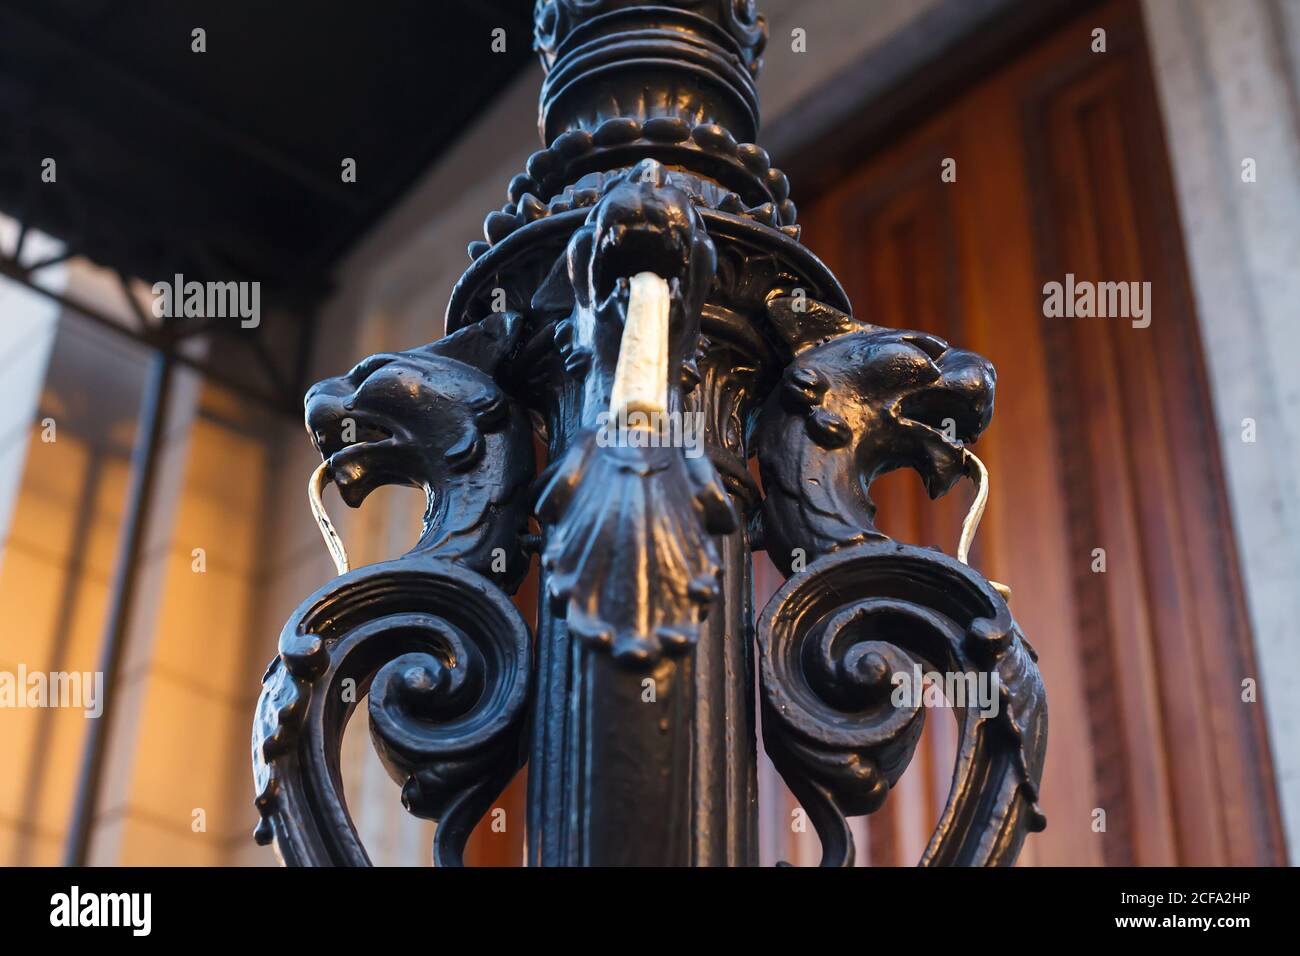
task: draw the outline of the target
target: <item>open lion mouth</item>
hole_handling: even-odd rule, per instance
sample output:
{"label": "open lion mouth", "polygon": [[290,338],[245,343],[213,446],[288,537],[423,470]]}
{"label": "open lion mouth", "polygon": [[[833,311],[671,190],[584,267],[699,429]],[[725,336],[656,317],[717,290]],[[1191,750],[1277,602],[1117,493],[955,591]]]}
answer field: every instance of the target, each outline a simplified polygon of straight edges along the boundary
{"label": "open lion mouth", "polygon": [[345,451],[363,446],[374,446],[394,437],[391,429],[357,418],[352,419],[355,424],[351,440],[345,440],[346,418],[337,427],[327,432],[318,430],[313,432],[314,443],[324,459],[331,459]]}
{"label": "open lion mouth", "polygon": [[313,390],[307,399],[306,422],[314,445],[327,465],[326,474],[349,506],[357,507],[373,489],[388,480],[388,471],[396,456],[398,441],[397,430],[385,421],[349,408],[355,393],[341,394],[343,386],[340,381]]}
{"label": "open lion mouth", "polygon": [[965,471],[965,443],[974,436],[970,423],[970,414],[949,397],[933,394],[923,394],[907,398],[898,406],[897,419],[899,425],[916,436],[919,458],[912,463],[922,477],[926,489],[931,498],[936,498],[948,491]]}
{"label": "open lion mouth", "polygon": [[962,393],[941,385],[905,397],[898,406],[899,422],[906,426],[926,429],[955,447],[959,447],[975,439],[983,430],[985,416]]}
{"label": "open lion mouth", "polygon": [[901,398],[893,411],[899,425],[917,435],[923,458],[915,463],[932,498],[947,491],[965,472],[967,465],[965,445],[976,440],[988,425],[993,411],[994,375],[991,365],[973,353],[955,349],[946,352],[934,362],[940,373],[936,382]]}
{"label": "open lion mouth", "polygon": [[600,237],[592,267],[592,278],[598,306],[601,310],[616,305],[626,310],[629,277],[642,272],[652,272],[668,280],[674,300],[680,298],[680,283],[689,268],[690,247],[687,237],[679,229],[664,229],[651,225],[616,225],[603,232]]}
{"label": "open lion mouth", "polygon": [[[398,457],[397,438],[381,429],[376,427],[366,430],[366,437],[350,444],[328,445],[321,452],[327,463],[327,475],[337,488],[340,495],[350,507],[358,507],[368,494],[376,488],[393,480],[393,476],[389,474]],[[363,434],[358,428],[358,436]]]}

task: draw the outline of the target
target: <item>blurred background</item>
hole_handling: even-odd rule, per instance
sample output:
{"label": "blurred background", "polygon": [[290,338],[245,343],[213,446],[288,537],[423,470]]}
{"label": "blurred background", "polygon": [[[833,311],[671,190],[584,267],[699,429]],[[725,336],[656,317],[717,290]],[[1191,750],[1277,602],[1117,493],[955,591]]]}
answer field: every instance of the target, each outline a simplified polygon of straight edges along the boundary
{"label": "blurred background", "polygon": [[[1028,841],[1020,865],[1282,864],[1300,858],[1300,710],[1290,696],[1300,665],[1300,384],[1300,0],[762,0],[771,35],[761,87],[765,146],[791,179],[806,243],[838,273],[861,318],[933,332],[990,357],[999,369],[998,414],[977,450],[992,472],[992,496],[972,563],[1014,589],[1013,610],[1038,651],[1051,702],[1051,736],[1041,800],[1050,826]],[[80,708],[0,706],[0,864],[272,865],[274,852],[254,845],[249,733],[261,677],[291,610],[335,573],[307,508],[305,482],[318,461],[300,421],[305,387],[377,350],[412,348],[441,336],[447,295],[468,261],[465,249],[534,149],[540,68],[531,52],[532,4],[524,0],[342,4],[0,0],[0,672],[107,672],[103,717],[87,719]],[[947,795],[956,729],[932,718],[912,768],[878,815],[857,822],[859,863],[906,864],[918,858]],[[408,817],[357,719],[345,739],[348,808],[376,863],[427,866],[433,825]],[[423,495],[382,488],[356,513],[327,498],[355,565],[397,556],[417,539]],[[953,551],[967,492],[932,504],[910,472],[886,476],[873,491],[886,532]],[[1150,323],[1044,315],[1044,283],[1078,280],[1151,282]],[[156,316],[153,283],[184,280],[260,283],[259,319]],[[816,862],[820,848],[768,764],[760,769],[762,861]],[[504,827],[479,827],[469,860],[517,866],[524,844],[522,778],[500,798]],[[760,603],[779,581],[764,558],[755,562]]]}

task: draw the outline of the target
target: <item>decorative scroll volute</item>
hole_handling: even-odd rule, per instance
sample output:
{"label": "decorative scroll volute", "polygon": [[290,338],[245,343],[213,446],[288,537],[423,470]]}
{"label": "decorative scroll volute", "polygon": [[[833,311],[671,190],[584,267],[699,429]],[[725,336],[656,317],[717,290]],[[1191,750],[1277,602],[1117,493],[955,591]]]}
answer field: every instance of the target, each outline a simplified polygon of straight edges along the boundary
{"label": "decorative scroll volute", "polygon": [[522,763],[521,732],[530,679],[531,640],[528,628],[506,596],[484,579],[456,565],[426,556],[413,556],[352,571],[316,592],[295,613],[281,634],[280,652],[265,676],[253,734],[255,784],[261,820],[256,833],[259,843],[274,842],[281,859],[289,865],[368,865],[369,860],[349,818],[341,787],[340,748],[344,729],[359,699],[367,693],[372,736],[387,768],[402,787],[402,802],[411,813],[438,820],[433,856],[437,865],[458,865],[469,832]]}
{"label": "decorative scroll volute", "polygon": [[1036,800],[1048,732],[1045,696],[1033,653],[995,588],[968,566],[933,551],[881,539],[835,551],[792,578],[771,598],[757,625],[761,661],[765,743],[770,756],[809,815],[823,843],[823,865],[853,865],[853,840],[845,818],[878,810],[909,763],[926,716],[918,695],[896,701],[897,676],[928,672],[954,676],[971,693],[986,687],[996,696],[988,712],[972,701],[954,710],[960,731],[952,788],[939,823],[920,862],[925,865],[1009,865],[1015,861],[1026,832],[1042,829],[1045,822]]}

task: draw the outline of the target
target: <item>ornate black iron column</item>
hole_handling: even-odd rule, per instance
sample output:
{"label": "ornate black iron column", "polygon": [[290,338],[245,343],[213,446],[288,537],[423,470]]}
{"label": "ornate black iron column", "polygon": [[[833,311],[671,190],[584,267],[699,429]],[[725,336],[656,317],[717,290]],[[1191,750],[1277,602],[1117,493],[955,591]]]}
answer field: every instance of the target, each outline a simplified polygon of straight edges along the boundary
{"label": "ornate black iron column", "polygon": [[[986,360],[922,333],[892,330],[855,318],[837,281],[802,244],[787,180],[757,145],[756,78],[767,30],[750,0],[683,0],[651,6],[623,0],[538,0],[535,39],[547,73],[540,102],[542,142],[471,249],[472,263],[450,296],[446,339],[409,352],[371,356],[346,376],[319,383],[307,397],[307,426],[324,459],[311,487],[332,481],[351,507],[382,483],[416,484],[429,495],[423,536],[408,556],[352,572],[321,508],[317,513],[343,574],[306,601],[286,626],[259,703],[253,749],[263,842],[274,840],[287,863],[356,864],[367,862],[342,800],[337,757],[344,723],[366,693],[373,737],[411,812],[438,820],[435,861],[455,864],[470,830],[525,759],[530,761],[528,856],[532,865],[755,864],[755,679],[760,680],[765,745],[822,836],[827,865],[852,862],[847,816],[876,810],[907,765],[925,720],[921,690],[899,697],[900,677],[924,670],[994,694],[955,709],[962,732],[952,794],[925,863],[1011,863],[1027,831],[1042,826],[1035,798],[1046,739],[1046,706],[1032,653],[1009,614],[1004,593],[964,563],[988,477],[967,448],[991,418],[995,374]],[[935,497],[967,475],[981,488],[956,558],[890,540],[876,529],[868,487],[874,476],[899,467],[916,468]],[[753,621],[750,553],[763,547],[790,579]],[[544,594],[534,636],[507,598],[539,550]],[[548,466],[533,475],[532,436],[546,443]],[[764,482],[761,494],[747,464],[756,453]]]}

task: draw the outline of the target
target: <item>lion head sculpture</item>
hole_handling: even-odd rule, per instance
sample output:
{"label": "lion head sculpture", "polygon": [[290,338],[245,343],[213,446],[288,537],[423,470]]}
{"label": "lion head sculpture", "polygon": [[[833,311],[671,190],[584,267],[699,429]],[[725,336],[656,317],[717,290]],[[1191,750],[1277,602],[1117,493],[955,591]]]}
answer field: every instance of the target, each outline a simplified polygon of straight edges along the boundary
{"label": "lion head sculpture", "polygon": [[[763,408],[758,451],[766,497],[763,514],[767,548],[772,560],[788,575],[794,554],[801,552],[808,561],[849,544],[886,537],[874,526],[875,508],[867,490],[877,476],[904,466],[918,471],[931,498],[945,494],[966,472],[965,444],[974,441],[987,426],[993,413],[995,373],[989,361],[974,353],[953,347],[929,333],[888,329],[859,323],[818,303],[800,327],[813,333],[829,330],[829,337],[800,348]],[[789,301],[771,307],[789,311]]]}
{"label": "lion head sculpture", "polygon": [[317,382],[305,397],[306,425],[316,447],[328,464],[327,474],[348,506],[356,508],[377,486],[399,484],[423,488],[428,498],[422,535],[411,553],[427,553],[459,562],[513,589],[527,569],[518,538],[525,529],[528,510],[526,488],[534,472],[531,430],[524,415],[495,382],[492,374],[515,347],[522,321],[516,313],[494,314],[442,340],[409,351],[371,355],[345,375]]}
{"label": "lion head sculpture", "polygon": [[669,358],[673,385],[688,393],[699,379],[694,360],[700,332],[700,315],[716,270],[716,249],[689,194],[671,183],[669,169],[648,158],[605,184],[605,192],[567,244],[566,250],[533,298],[532,307],[538,313],[569,313],[555,322],[554,342],[567,374],[581,382],[582,405],[579,425],[591,428],[598,413],[607,410],[630,299],[630,280],[636,273],[650,271],[666,279],[669,291]]}

